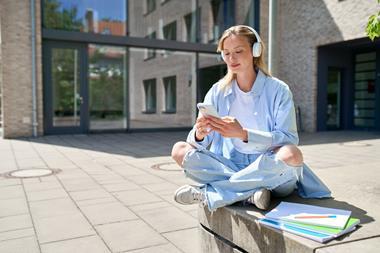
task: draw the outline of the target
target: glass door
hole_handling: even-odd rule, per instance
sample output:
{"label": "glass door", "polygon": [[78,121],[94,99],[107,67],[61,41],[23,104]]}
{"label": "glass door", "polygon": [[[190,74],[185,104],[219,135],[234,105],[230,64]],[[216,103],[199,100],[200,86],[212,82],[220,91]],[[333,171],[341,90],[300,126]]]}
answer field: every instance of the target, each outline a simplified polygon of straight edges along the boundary
{"label": "glass door", "polygon": [[44,89],[45,133],[50,134],[77,133],[83,133],[87,131],[87,116],[86,77],[87,73],[86,66],[87,59],[84,45],[72,43],[54,43],[50,42],[45,44],[44,51],[44,75]]}
{"label": "glass door", "polygon": [[354,106],[353,110],[354,122],[354,127],[368,129],[375,128],[376,112],[376,53],[374,50],[373,52],[361,53],[355,55],[355,59],[354,90]]}
{"label": "glass door", "polygon": [[341,129],[341,78],[342,74],[340,69],[333,68],[329,68],[328,71],[327,95],[327,104],[326,119],[326,123],[327,129],[333,130],[334,129]]}

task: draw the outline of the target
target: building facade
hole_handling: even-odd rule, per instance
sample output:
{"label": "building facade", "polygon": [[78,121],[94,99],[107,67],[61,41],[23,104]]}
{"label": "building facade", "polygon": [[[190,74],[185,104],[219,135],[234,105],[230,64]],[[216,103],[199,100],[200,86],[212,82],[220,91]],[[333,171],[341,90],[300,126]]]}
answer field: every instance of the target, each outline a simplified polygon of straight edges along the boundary
{"label": "building facade", "polygon": [[[205,1],[159,0],[116,0],[112,1],[42,0],[0,0],[0,120],[3,137],[8,138],[37,135],[86,133],[104,131],[172,130],[190,128],[196,119],[196,103],[202,100],[208,89],[226,73],[226,66],[215,51],[217,41],[224,29],[236,24],[245,24],[256,28],[260,33],[264,43],[268,42],[269,0],[209,0]],[[372,42],[366,38],[364,31],[368,17],[380,8],[376,1],[345,0],[297,1],[276,1],[276,13],[274,21],[276,43],[274,47],[273,69],[274,75],[288,83],[294,95],[300,130],[312,132],[321,130],[338,129],[380,130],[380,63],[379,41]]]}

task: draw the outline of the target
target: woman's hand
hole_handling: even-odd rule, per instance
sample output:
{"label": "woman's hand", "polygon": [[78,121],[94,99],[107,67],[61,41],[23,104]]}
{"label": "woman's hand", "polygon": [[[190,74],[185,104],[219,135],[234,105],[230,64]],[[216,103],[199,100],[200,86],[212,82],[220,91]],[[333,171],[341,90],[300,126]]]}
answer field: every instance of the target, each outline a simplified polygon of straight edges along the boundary
{"label": "woman's hand", "polygon": [[196,130],[195,135],[196,141],[202,141],[211,131],[211,127],[209,123],[209,119],[204,116],[201,114],[199,114],[198,118],[197,118],[195,126]]}
{"label": "woman's hand", "polygon": [[244,141],[248,141],[248,135],[246,129],[245,131],[236,118],[228,116],[224,117],[220,119],[215,117],[208,116],[207,118],[211,127],[212,130],[216,131],[222,135],[224,137],[234,138],[238,138]]}

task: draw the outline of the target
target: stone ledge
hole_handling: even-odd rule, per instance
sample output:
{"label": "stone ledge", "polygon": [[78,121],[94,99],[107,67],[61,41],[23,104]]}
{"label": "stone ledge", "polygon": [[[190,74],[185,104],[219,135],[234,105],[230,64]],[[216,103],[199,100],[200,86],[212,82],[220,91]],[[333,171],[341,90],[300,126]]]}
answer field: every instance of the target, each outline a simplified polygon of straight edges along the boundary
{"label": "stone ledge", "polygon": [[[202,252],[218,252],[222,253],[231,252],[237,253],[246,252],[269,252],[278,253],[287,252],[296,253],[319,252],[323,253],[332,252],[341,252],[348,247],[353,247],[366,250],[361,252],[376,252],[377,246],[380,242],[380,236],[375,239],[355,236],[355,232],[347,234],[339,238],[323,244],[283,231],[281,231],[256,223],[256,219],[264,217],[265,213],[260,211],[252,205],[244,206],[237,204],[218,209],[214,212],[209,212],[207,208],[199,207],[198,213]],[[273,201],[271,208],[278,204],[279,201]],[[371,240],[371,244],[367,244],[368,240]],[[364,248],[360,246],[365,244]]]}

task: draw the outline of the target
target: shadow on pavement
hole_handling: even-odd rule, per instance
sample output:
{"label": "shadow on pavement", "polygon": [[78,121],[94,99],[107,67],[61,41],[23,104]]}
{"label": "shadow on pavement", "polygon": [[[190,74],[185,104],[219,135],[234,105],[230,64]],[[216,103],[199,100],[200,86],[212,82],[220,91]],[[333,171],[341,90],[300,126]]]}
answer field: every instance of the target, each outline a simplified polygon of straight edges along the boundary
{"label": "shadow on pavement", "polygon": [[[173,131],[171,132],[158,132],[136,133],[123,133],[101,134],[75,135],[59,135],[45,136],[34,138],[22,138],[17,140],[25,140],[34,143],[43,143],[66,147],[70,147],[113,154],[132,156],[136,158],[142,158],[164,156],[170,156],[172,147],[177,141],[185,141],[188,133],[187,131]],[[365,140],[380,139],[380,132],[346,131],[325,131],[327,132],[308,133],[300,132],[300,145],[310,145],[334,143],[342,143],[342,145],[366,145]],[[358,142],[351,144],[351,142]]]}

